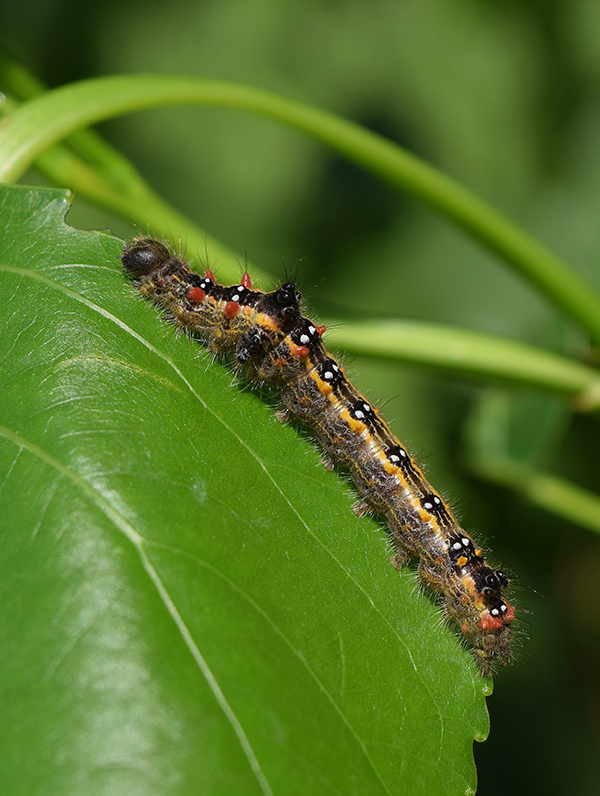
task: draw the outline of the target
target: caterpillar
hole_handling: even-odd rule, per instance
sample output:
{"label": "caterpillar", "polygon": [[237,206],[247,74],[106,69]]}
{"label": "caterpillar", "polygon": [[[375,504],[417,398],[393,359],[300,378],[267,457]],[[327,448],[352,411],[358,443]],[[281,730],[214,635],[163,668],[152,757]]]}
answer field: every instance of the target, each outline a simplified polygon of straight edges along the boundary
{"label": "caterpillar", "polygon": [[126,244],[121,257],[126,274],[135,279],[138,290],[159,305],[175,323],[199,336],[215,354],[233,354],[237,365],[245,370],[251,382],[276,388],[283,407],[279,418],[298,421],[308,427],[323,448],[331,467],[336,462],[348,471],[361,497],[355,509],[358,514],[371,513],[384,517],[397,552],[390,562],[399,569],[412,559],[417,559],[419,581],[442,595],[446,618],[457,623],[471,647],[481,675],[487,678],[511,659],[511,626],[516,612],[504,595],[510,581],[504,571],[488,566],[482,551],[458,523],[449,506],[428,482],[423,472],[371,403],[350,383],[341,364],[330,355],[321,340],[325,327],[317,325],[301,313],[301,295],[291,281],[268,293],[254,289],[246,272],[237,286],[219,285],[210,269],[203,276],[192,271],[184,261],[173,256],[163,242],[144,236]]}

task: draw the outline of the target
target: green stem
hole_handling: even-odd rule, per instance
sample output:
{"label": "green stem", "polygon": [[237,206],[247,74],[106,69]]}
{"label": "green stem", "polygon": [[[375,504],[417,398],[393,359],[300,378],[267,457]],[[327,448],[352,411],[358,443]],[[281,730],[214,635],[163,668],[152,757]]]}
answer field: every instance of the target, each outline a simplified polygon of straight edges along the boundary
{"label": "green stem", "polygon": [[524,496],[533,504],[568,521],[573,522],[600,535],[600,497],[593,494],[563,479],[541,472],[507,459],[492,457],[479,457],[470,464],[477,475],[492,482],[512,489]]}
{"label": "green stem", "polygon": [[[225,280],[235,280],[239,278],[242,260],[235,252],[167,203],[138,175],[125,181],[117,180],[79,158],[64,146],[56,145],[43,152],[35,161],[35,167],[52,182],[61,185],[67,185],[80,194],[130,220],[144,233],[150,233],[166,240],[178,251],[184,246],[190,257],[197,255],[203,260],[208,258],[212,267],[217,263],[221,278]],[[251,268],[254,279],[268,284],[272,279],[252,263]]]}
{"label": "green stem", "polygon": [[380,322],[358,322],[351,325],[332,325],[327,334],[327,342],[351,352],[440,368],[452,373],[502,381],[551,391],[572,397],[580,411],[600,408],[600,375],[596,370],[556,354],[515,341],[456,328],[410,321],[384,321]]}
{"label": "green stem", "polygon": [[568,315],[581,324],[596,340],[600,342],[600,298],[556,256],[472,193],[419,159],[392,143],[351,123],[329,114],[257,89],[184,77],[134,75],[99,78],[61,87],[31,100],[0,123],[0,180],[15,181],[41,152],[76,129],[117,115],[147,108],[177,104],[209,104],[235,108],[259,114],[284,123],[311,135],[401,189],[441,212],[502,257],[543,292]]}
{"label": "green stem", "polygon": [[[207,252],[211,263],[218,262],[221,278],[234,280],[239,277],[241,260],[238,255],[174,208],[159,196],[125,157],[93,130],[79,129],[67,136],[62,144],[56,144],[42,152],[35,160],[35,168],[52,183],[67,186],[78,194],[127,218],[142,230],[168,240],[178,251],[182,238],[190,255]],[[49,89],[0,45],[0,83],[3,90],[9,92],[21,102],[42,94]],[[0,109],[4,113],[12,112],[20,104],[11,97],[7,97]],[[252,263],[252,275],[267,285],[271,279]]]}

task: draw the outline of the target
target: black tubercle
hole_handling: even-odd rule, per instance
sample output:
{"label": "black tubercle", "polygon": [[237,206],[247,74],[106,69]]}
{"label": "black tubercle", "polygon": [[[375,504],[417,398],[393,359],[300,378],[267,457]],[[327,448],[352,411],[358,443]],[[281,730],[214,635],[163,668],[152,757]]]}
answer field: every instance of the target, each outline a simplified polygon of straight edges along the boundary
{"label": "black tubercle", "polygon": [[238,363],[242,365],[247,363],[258,356],[264,349],[266,345],[270,340],[269,336],[263,329],[252,329],[242,336],[239,341],[236,348],[236,359]]}
{"label": "black tubercle", "polygon": [[344,380],[344,375],[342,370],[335,360],[328,358],[317,366],[317,371],[321,379],[333,387],[339,386]]}
{"label": "black tubercle", "polygon": [[483,589],[484,593],[498,592],[499,593],[508,586],[509,580],[503,571],[499,570],[487,572],[483,580],[484,584]]}
{"label": "black tubercle", "polygon": [[371,418],[375,417],[375,412],[371,405],[362,398],[360,398],[350,401],[350,413],[356,420],[367,421]]}
{"label": "black tubercle", "polygon": [[279,288],[269,293],[263,295],[260,303],[262,312],[285,321],[287,325],[296,323],[301,316],[300,311],[300,302],[301,294],[295,290],[295,285],[292,283],[286,283]]}
{"label": "black tubercle", "polygon": [[308,319],[302,318],[295,328],[291,331],[290,336],[292,340],[295,344],[311,348],[314,343],[320,340],[320,336],[314,324]]}
{"label": "black tubercle", "polygon": [[441,520],[445,520],[450,519],[445,505],[441,498],[436,493],[427,493],[420,498],[421,506],[431,514]]}
{"label": "black tubercle", "polygon": [[296,291],[296,287],[294,283],[285,283],[277,290],[275,292],[276,299],[282,307],[293,306],[298,308],[301,297],[300,292]]}
{"label": "black tubercle", "polygon": [[122,263],[126,271],[136,278],[142,277],[147,275],[161,266],[166,262],[171,259],[170,253],[166,246],[159,241],[151,238],[138,238],[126,244],[121,257]]}
{"label": "black tubercle", "polygon": [[[204,290],[206,293],[210,293],[215,286],[215,281],[206,276],[199,279],[197,286]],[[196,277],[192,272],[191,277]]]}
{"label": "black tubercle", "polygon": [[490,613],[493,617],[502,617],[506,612],[508,607],[505,601],[501,597],[497,596],[495,598],[487,601],[487,606]]}
{"label": "black tubercle", "polygon": [[252,295],[261,295],[250,291],[242,285],[235,285],[231,286],[220,286],[221,288],[219,299],[225,301],[234,301],[244,305],[248,304]]}
{"label": "black tubercle", "polygon": [[486,602],[489,606],[498,601],[502,594],[502,590],[508,585],[508,579],[502,570],[494,570],[484,564],[474,576],[477,587],[486,597]]}
{"label": "black tubercle", "polygon": [[452,561],[456,561],[460,558],[466,558],[468,562],[472,561],[476,556],[474,544],[468,536],[464,535],[458,535],[451,538],[449,541],[448,555]]}
{"label": "black tubercle", "polygon": [[406,450],[400,446],[395,446],[388,448],[385,452],[385,454],[390,463],[401,468],[410,468],[411,464],[410,457]]}

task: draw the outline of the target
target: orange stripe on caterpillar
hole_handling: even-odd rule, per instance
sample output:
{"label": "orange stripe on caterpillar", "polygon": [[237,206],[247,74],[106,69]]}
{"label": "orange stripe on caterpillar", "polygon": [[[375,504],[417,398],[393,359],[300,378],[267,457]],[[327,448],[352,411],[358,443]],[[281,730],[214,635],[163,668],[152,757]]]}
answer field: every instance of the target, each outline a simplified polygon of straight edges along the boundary
{"label": "orange stripe on caterpillar", "polygon": [[347,468],[362,498],[356,507],[360,514],[369,511],[385,516],[391,538],[399,551],[391,562],[399,568],[410,559],[419,559],[418,574],[421,582],[443,595],[445,615],[457,624],[471,644],[482,676],[490,676],[499,665],[504,665],[510,660],[511,626],[516,613],[503,595],[510,582],[503,571],[488,566],[481,550],[458,523],[448,505],[431,486],[416,463],[371,404],[347,378],[341,365],[328,353],[321,339],[325,329],[301,314],[300,295],[290,282],[269,293],[253,290],[249,275],[244,272],[240,284],[228,287],[218,284],[210,270],[203,277],[191,271],[184,262],[172,256],[164,244],[150,238],[138,238],[125,246],[122,257],[125,270],[136,279],[139,290],[167,311],[176,323],[199,334],[215,353],[232,353],[238,366],[244,366],[250,379],[276,388],[288,417],[308,425],[329,459]]}

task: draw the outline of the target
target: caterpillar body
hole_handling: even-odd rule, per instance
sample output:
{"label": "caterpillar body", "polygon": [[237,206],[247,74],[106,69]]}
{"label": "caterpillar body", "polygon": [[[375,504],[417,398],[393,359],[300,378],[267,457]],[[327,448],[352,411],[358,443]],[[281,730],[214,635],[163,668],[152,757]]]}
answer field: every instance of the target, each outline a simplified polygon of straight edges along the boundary
{"label": "caterpillar body", "polygon": [[303,315],[295,284],[287,283],[269,293],[253,289],[247,272],[235,286],[220,286],[210,270],[203,276],[192,271],[185,262],[173,256],[162,242],[144,236],[125,245],[122,256],[123,269],[135,279],[139,291],[162,307],[177,324],[197,334],[217,354],[233,354],[237,365],[245,369],[251,381],[276,388],[284,408],[281,416],[307,425],[330,459],[348,470],[361,496],[357,513],[373,512],[384,517],[397,552],[391,562],[399,569],[411,559],[418,559],[418,574],[421,582],[443,595],[445,615],[457,623],[471,646],[481,674],[488,677],[511,658],[511,624],[516,613],[504,595],[509,582],[505,572],[487,565],[482,551],[458,523],[448,505],[427,481],[423,472],[377,411],[346,377],[343,367],[328,353],[321,339],[325,330]]}

